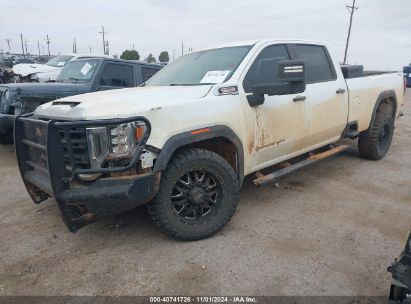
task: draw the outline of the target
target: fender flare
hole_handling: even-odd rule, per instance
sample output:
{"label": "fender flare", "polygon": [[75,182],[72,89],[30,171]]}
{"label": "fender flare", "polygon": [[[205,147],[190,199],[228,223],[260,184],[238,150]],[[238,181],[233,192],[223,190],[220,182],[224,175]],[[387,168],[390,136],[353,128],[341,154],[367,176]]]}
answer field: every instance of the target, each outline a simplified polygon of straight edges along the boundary
{"label": "fender flare", "polygon": [[380,93],[374,106],[373,112],[371,118],[368,129],[366,130],[369,130],[372,126],[373,123],[379,107],[384,99],[391,98],[394,100],[394,114],[393,112],[394,118],[395,118],[397,110],[397,99],[395,91],[391,90],[388,90],[381,93]]}
{"label": "fender flare", "polygon": [[153,171],[156,172],[166,169],[167,165],[175,151],[179,148],[186,145],[218,137],[222,137],[230,141],[235,145],[237,152],[237,166],[238,170],[237,174],[240,184],[242,183],[244,176],[244,152],[242,143],[240,139],[232,129],[224,125],[217,125],[189,131],[174,135],[167,140],[160,152],[155,164]]}

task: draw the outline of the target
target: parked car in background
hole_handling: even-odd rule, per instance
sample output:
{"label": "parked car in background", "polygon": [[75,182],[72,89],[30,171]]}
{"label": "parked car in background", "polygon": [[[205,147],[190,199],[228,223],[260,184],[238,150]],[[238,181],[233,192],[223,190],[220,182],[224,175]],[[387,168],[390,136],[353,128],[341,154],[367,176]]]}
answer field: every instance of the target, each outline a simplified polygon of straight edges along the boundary
{"label": "parked car in background", "polygon": [[[147,203],[150,215],[161,231],[174,238],[184,240],[196,240],[208,237],[218,232],[229,222],[236,209],[244,176],[254,174],[253,184],[263,185],[301,167],[347,149],[350,145],[339,143],[340,139],[358,139],[359,154],[365,158],[375,160],[383,158],[390,148],[396,119],[400,116],[405,92],[402,72],[366,72],[359,66],[341,68],[335,58],[331,57],[326,46],[322,42],[291,40],[258,40],[232,44],[190,53],[170,63],[141,87],[131,89],[92,93],[64,98],[39,106],[32,114],[17,117],[15,121],[15,148],[21,175],[31,199],[37,204],[53,196],[70,231],[75,231],[94,221]],[[270,173],[259,171],[271,168]]]}
{"label": "parked car in background", "polygon": [[66,63],[70,61],[82,58],[97,57],[104,57],[111,58],[110,56],[102,55],[94,55],[88,54],[84,55],[72,54],[70,55],[59,55],[51,59],[47,62],[45,64],[35,63],[34,62],[25,64],[15,64],[13,67],[13,71],[15,78],[15,82],[52,82],[56,80],[61,70]]}
{"label": "parked car in background", "polygon": [[163,67],[162,66],[139,61],[132,61],[108,58],[103,58],[91,57],[72,60],[65,64],[55,82],[51,83],[15,83],[4,85],[0,85],[0,140],[5,143],[11,142],[14,119],[14,116],[34,111],[40,105],[58,98],[92,92],[138,86],[147,80]]}
{"label": "parked car in background", "polygon": [[411,88],[411,62],[409,66],[405,66],[403,69],[404,76],[406,79],[406,86],[409,88]]}
{"label": "parked car in background", "polygon": [[33,64],[36,62],[32,59],[26,58],[19,58],[21,59],[17,59],[15,63],[15,65],[20,64]]}

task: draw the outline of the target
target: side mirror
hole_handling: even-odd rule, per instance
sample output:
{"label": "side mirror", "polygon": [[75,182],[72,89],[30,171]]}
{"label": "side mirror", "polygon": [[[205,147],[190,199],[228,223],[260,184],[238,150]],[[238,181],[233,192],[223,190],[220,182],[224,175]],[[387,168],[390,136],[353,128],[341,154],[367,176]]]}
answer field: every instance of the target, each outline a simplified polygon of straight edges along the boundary
{"label": "side mirror", "polygon": [[264,103],[264,95],[266,94],[269,96],[277,95],[281,95],[296,94],[304,92],[306,88],[305,77],[305,64],[303,60],[280,60],[278,63],[277,80],[274,84],[264,83],[254,86],[252,95],[247,96],[250,107],[254,107],[260,105]]}

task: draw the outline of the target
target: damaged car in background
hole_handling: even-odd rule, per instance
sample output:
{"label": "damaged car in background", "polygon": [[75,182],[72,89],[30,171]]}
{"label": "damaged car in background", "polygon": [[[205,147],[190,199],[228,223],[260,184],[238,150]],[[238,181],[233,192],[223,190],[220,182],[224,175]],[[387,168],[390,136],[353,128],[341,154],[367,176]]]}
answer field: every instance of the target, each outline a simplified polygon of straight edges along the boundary
{"label": "damaged car in background", "polygon": [[10,143],[12,139],[14,120],[15,115],[19,115],[32,112],[40,105],[58,98],[92,92],[138,86],[147,80],[159,70],[163,67],[162,66],[138,61],[129,61],[118,59],[113,59],[105,57],[101,58],[92,57],[69,61],[63,68],[56,81],[52,83],[15,83],[4,85],[0,85],[0,142],[5,143]]}
{"label": "damaged car in background", "polygon": [[60,55],[51,59],[44,64],[34,63],[18,63],[13,66],[13,73],[15,82],[40,82],[55,81],[59,73],[64,65],[75,57],[74,55]]}
{"label": "damaged car in background", "polygon": [[60,72],[67,62],[83,58],[98,57],[103,57],[112,58],[107,55],[94,55],[88,54],[84,55],[72,54],[70,55],[59,55],[51,59],[44,64],[34,63],[27,63],[15,64],[13,67],[13,74],[15,82],[55,82]]}

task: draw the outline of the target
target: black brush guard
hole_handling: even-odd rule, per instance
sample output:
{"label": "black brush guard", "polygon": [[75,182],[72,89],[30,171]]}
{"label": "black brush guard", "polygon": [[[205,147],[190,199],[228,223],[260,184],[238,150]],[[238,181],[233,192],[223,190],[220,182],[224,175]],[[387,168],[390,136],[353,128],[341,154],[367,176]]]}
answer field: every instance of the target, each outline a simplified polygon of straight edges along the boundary
{"label": "black brush guard", "polygon": [[[411,303],[411,232],[410,230],[406,244],[405,248],[400,257],[394,262],[392,266],[388,267],[388,271],[392,274],[392,283],[390,293],[390,300],[405,300],[400,303]],[[406,299],[408,294],[410,298]]]}
{"label": "black brush guard", "polygon": [[[63,220],[72,232],[98,219],[134,208],[151,200],[157,192],[160,177],[160,173],[150,173],[117,177],[110,177],[100,178],[93,182],[84,184],[72,182],[78,181],[78,174],[93,174],[100,173],[104,175],[117,172],[126,172],[136,168],[139,157],[151,131],[150,123],[144,117],[135,117],[127,119],[122,119],[66,122],[37,119],[31,114],[17,117],[15,121],[15,139],[16,153],[20,172],[26,188],[36,205],[53,195],[62,214]],[[124,166],[99,168],[91,168],[86,135],[86,128],[116,125],[132,121],[143,121],[146,125],[146,134],[137,146],[135,155]]]}

